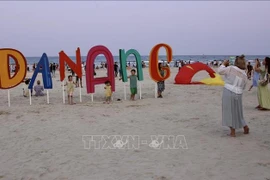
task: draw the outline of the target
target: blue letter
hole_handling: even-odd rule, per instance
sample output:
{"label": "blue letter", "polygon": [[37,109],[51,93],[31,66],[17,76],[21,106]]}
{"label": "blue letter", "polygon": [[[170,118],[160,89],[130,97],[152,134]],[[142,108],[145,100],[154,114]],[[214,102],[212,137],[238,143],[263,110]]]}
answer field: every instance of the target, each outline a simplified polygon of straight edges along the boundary
{"label": "blue letter", "polygon": [[48,57],[47,57],[46,53],[43,53],[42,57],[40,59],[32,76],[30,83],[28,87],[28,89],[32,89],[36,78],[38,74],[38,73],[42,73],[44,89],[52,89],[52,82],[51,73],[50,73]]}

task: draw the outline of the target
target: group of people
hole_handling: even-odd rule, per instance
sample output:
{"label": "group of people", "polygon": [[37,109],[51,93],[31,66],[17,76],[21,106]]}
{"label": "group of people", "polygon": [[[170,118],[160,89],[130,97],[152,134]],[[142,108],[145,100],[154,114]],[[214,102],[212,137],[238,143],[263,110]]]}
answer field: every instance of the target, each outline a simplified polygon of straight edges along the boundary
{"label": "group of people", "polygon": [[[137,79],[138,79],[136,74],[136,70],[134,69],[132,69],[130,73],[132,73],[127,77],[129,78],[130,88],[130,100],[134,101],[135,100],[135,96],[137,93]],[[110,81],[106,81],[105,84],[105,88],[104,86],[105,92],[105,102],[103,102],[108,104],[111,103],[112,98],[112,92],[111,85]],[[157,90],[158,98],[163,98],[162,93],[165,89],[165,81],[161,81],[157,82]],[[162,63],[160,63],[158,64],[159,70],[159,72],[162,77],[166,76],[165,75],[165,73],[163,69],[161,68],[163,67]],[[119,80],[122,80],[121,76]]]}
{"label": "group of people", "polygon": [[[243,91],[245,88],[249,78],[249,74],[245,71],[249,68],[246,64],[245,55],[240,55],[242,56],[237,56],[234,65],[230,65],[229,60],[225,60],[222,65],[218,69],[218,73],[224,76],[225,83],[223,91],[222,102],[222,125],[230,127],[230,137],[236,137],[235,130],[243,127],[244,134],[249,134],[249,128],[244,119],[243,113],[242,98]],[[270,91],[269,86],[270,62],[270,58],[266,57],[263,62],[261,67],[260,62],[257,58],[254,69],[255,70],[253,78],[253,86],[258,86],[258,94],[257,92],[258,100],[258,105],[255,109],[264,110],[270,110]]]}
{"label": "group of people", "polygon": [[[134,101],[135,100],[135,96],[137,93],[137,79],[136,70],[132,68],[131,72],[132,73],[128,76],[130,84],[130,100]],[[77,83],[73,81],[73,76],[71,75],[68,76],[68,80],[65,84],[66,87],[67,85],[68,103],[71,105],[75,104],[73,101],[73,94]],[[112,101],[112,93],[111,82],[106,80],[104,90],[105,88],[105,101],[104,103],[110,104]],[[163,81],[159,81],[161,82],[157,82],[158,92],[158,98],[163,98],[162,93],[165,89],[165,82]],[[163,69],[161,68],[163,67],[162,63],[159,63],[159,71],[162,77],[163,75],[163,78],[165,74]],[[121,78],[121,76],[119,80],[123,79]]]}
{"label": "group of people", "polygon": [[54,63],[50,63],[49,68],[50,68],[50,72],[52,75],[52,77],[55,77],[55,72],[57,68],[58,70],[58,64]]}
{"label": "group of people", "polygon": [[41,84],[40,80],[37,80],[37,83],[32,90],[31,88],[30,91],[31,94],[29,94],[29,92],[28,87],[31,80],[32,79],[26,79],[25,82],[25,87],[23,89],[23,96],[25,97],[29,97],[31,95],[32,97],[33,93],[33,89],[35,92],[35,96],[44,96],[44,88]]}
{"label": "group of people", "polygon": [[[246,64],[245,55],[240,55],[242,56],[237,56],[234,65],[230,65],[229,60],[225,60],[222,65],[218,69],[218,73],[224,76],[225,85],[224,86],[222,98],[222,125],[230,127],[230,137],[236,137],[235,130],[243,127],[244,134],[249,134],[249,128],[245,121],[243,114],[242,97],[243,92],[246,86],[248,81],[251,77],[251,73],[250,71],[252,68],[253,74],[253,82],[249,90],[250,91],[253,87],[257,87],[257,91],[258,105],[255,109],[262,110],[270,110],[270,91],[269,87],[270,69],[270,58],[268,57],[265,58],[262,63],[256,58],[254,67],[250,68],[250,63]],[[137,93],[137,79],[136,70],[132,68],[130,76],[128,76],[130,84],[130,100],[135,100],[135,96]],[[75,104],[73,101],[73,95],[75,86],[78,86],[78,82],[74,82],[72,75],[68,76],[68,81],[64,84],[67,86],[68,102],[70,105]],[[105,103],[111,103],[112,99],[112,90],[110,81],[106,81],[104,89],[105,89]],[[36,87],[34,85],[35,96],[43,96],[44,89],[39,80],[38,79]],[[161,81],[157,83],[157,90],[158,98],[163,98],[162,93],[165,89],[165,81]],[[160,75],[164,77],[165,73],[162,68],[163,66],[161,62],[158,65]],[[24,96],[29,96],[29,92],[25,89],[24,90]],[[26,86],[29,86],[30,79],[25,81]],[[116,62],[115,67],[115,71],[118,66]],[[119,80],[122,80],[121,76]],[[117,77],[117,73],[115,76]],[[32,89],[31,94],[32,96]]]}

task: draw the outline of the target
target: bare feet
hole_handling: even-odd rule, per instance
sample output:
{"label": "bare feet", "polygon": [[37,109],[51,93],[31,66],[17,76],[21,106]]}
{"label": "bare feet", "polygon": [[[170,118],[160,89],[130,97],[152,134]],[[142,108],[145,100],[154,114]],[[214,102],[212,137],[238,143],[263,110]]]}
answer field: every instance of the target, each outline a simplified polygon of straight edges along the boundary
{"label": "bare feet", "polygon": [[250,127],[246,126],[244,128],[244,134],[249,134],[249,128]]}
{"label": "bare feet", "polygon": [[230,135],[232,137],[236,137],[235,133],[235,129],[230,127],[231,132]]}
{"label": "bare feet", "polygon": [[254,108],[257,109],[261,108],[261,106],[259,105],[256,107]]}
{"label": "bare feet", "polygon": [[270,109],[262,108],[264,107],[259,107],[258,110],[265,111],[266,111],[270,110]]}

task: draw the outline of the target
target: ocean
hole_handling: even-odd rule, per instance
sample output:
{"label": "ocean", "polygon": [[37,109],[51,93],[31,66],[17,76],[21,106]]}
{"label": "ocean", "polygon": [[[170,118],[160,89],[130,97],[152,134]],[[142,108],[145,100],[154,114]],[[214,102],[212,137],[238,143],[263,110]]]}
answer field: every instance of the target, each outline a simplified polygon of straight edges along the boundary
{"label": "ocean", "polygon": [[[188,61],[199,61],[204,63],[214,61],[212,60],[222,61],[225,59],[230,59],[230,57],[235,56],[237,55],[174,55],[173,57],[173,61],[177,61],[181,60]],[[246,55],[246,60],[255,60],[256,58],[260,58],[258,59],[263,60],[266,56],[270,56],[268,55]],[[38,63],[40,59],[40,57],[26,57],[27,63],[30,64]],[[101,62],[106,62],[106,60],[104,56],[97,56],[95,63],[96,65],[100,65]],[[53,57],[48,57],[50,63],[59,63],[59,57],[57,56],[51,56]],[[129,55],[127,62],[135,62],[135,59],[133,55],[131,55],[130,57]],[[166,61],[167,59],[165,55],[160,55],[159,58],[159,60]],[[147,61],[149,60],[149,56],[141,56],[142,61]],[[119,56],[113,56],[115,62],[119,62]],[[76,57],[74,56],[70,56],[70,57],[74,62],[76,61]],[[82,62],[85,62],[86,60],[86,56],[82,56]]]}

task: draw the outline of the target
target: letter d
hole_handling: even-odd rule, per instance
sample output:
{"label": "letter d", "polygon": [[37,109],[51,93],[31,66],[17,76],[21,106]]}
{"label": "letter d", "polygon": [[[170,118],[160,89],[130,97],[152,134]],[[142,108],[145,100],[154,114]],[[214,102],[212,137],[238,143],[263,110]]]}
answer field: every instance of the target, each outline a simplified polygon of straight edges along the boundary
{"label": "letter d", "polygon": [[[21,83],[24,79],[26,75],[26,68],[27,70],[26,64],[26,60],[22,53],[14,49],[4,48],[5,49],[0,49],[0,65],[1,63],[0,70],[0,89],[9,89],[15,87]],[[11,78],[9,64],[10,66],[9,59],[11,58],[15,61],[16,67],[16,71],[15,73]]]}

